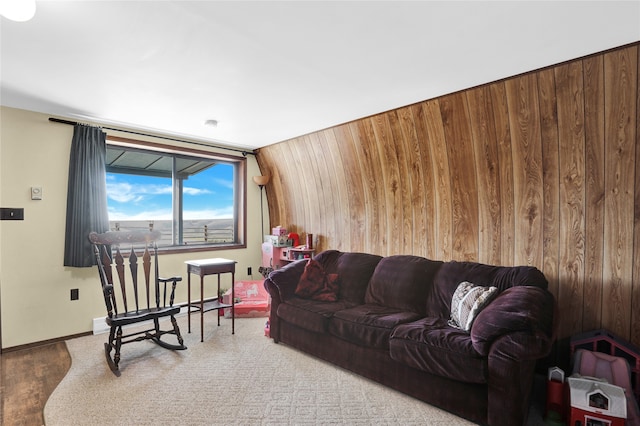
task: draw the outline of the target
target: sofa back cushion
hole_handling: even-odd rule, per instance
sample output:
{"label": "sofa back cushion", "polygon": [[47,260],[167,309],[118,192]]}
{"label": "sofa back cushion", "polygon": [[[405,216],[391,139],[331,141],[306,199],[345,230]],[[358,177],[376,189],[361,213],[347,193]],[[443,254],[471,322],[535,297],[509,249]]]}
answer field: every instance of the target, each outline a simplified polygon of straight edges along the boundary
{"label": "sofa back cushion", "polygon": [[369,283],[365,297],[365,303],[371,303],[401,310],[414,312],[423,315],[425,314],[425,301],[435,275],[443,263],[439,261],[434,261],[421,257],[409,255],[395,255],[383,258],[378,264]]}
{"label": "sofa back cushion", "polygon": [[498,287],[498,294],[509,288],[517,286],[533,286],[547,289],[548,283],[544,275],[537,268],[530,266],[495,266],[472,262],[463,262],[451,261],[443,264],[436,275],[429,293],[426,298],[427,302],[426,309],[428,315],[447,319],[450,315],[452,296],[460,283],[467,281],[479,286],[490,287]]}
{"label": "sofa back cushion", "polygon": [[338,300],[342,300],[354,304],[361,304],[364,302],[365,292],[369,281],[377,265],[383,257],[371,254],[351,252],[342,252],[335,250],[328,250],[318,254],[314,259],[320,263],[327,274],[337,274],[339,282]]}

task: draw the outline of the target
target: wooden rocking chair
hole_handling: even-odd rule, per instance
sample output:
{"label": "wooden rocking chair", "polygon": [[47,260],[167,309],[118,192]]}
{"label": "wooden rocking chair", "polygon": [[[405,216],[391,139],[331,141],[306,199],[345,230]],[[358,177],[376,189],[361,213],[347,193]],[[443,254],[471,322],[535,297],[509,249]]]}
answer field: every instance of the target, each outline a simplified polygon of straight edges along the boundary
{"label": "wooden rocking chair", "polygon": [[[128,343],[150,339],[164,348],[175,350],[186,350],[175,317],[180,311],[180,306],[173,306],[176,284],[183,279],[179,277],[161,278],[158,274],[158,258],[156,242],[162,234],[158,231],[137,231],[133,232],[117,231],[100,234],[93,232],[88,236],[94,248],[103,293],[107,311],[106,323],[110,326],[109,341],[104,345],[107,363],[116,376],[120,376],[119,366],[121,345]],[[123,326],[152,321],[153,327],[139,331],[133,331],[128,334],[123,334]],[[161,330],[159,320],[164,317],[169,317],[173,328],[169,330]],[[142,254],[142,270],[144,283],[138,286],[138,257]],[[172,334],[177,337],[178,345],[164,342],[161,337],[166,334]],[[121,252],[120,247],[129,247],[128,257],[129,274],[126,273],[125,263],[126,259]],[[118,277],[118,285],[114,283],[112,271],[112,258],[115,263],[115,270]],[[167,283],[171,283],[169,299],[167,304]],[[151,281],[151,263],[154,263],[154,277]],[[121,313],[118,308],[120,301],[124,309]],[[132,278],[130,284],[124,277],[128,275]],[[149,302],[153,295],[153,303]],[[111,351],[115,351],[112,358]]]}

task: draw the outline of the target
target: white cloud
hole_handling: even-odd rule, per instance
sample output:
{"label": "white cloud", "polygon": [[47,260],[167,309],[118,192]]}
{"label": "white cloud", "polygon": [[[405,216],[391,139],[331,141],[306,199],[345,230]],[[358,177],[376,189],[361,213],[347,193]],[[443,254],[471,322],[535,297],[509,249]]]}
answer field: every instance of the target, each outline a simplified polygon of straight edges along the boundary
{"label": "white cloud", "polygon": [[135,214],[134,215],[113,209],[109,209],[108,215],[110,221],[144,221],[146,222],[156,220],[172,220],[172,211],[169,209],[161,209],[150,211],[142,211]]}
{"label": "white cloud", "polygon": [[111,182],[107,181],[107,197],[118,202],[132,202],[137,203],[141,202],[151,195],[170,195],[172,191],[171,185],[156,185],[152,184],[144,185],[132,185],[126,182]]}
{"label": "white cloud", "polygon": [[184,187],[183,189],[183,193],[185,194],[192,195],[196,195],[211,194],[212,192],[211,190],[205,189],[189,187]]}
{"label": "white cloud", "polygon": [[[109,221],[137,221],[172,220],[172,211],[169,209],[163,209],[142,211],[133,215],[114,209],[109,209]],[[233,218],[233,206],[229,206],[221,209],[195,210],[184,210],[183,220],[200,220],[223,219]]]}
{"label": "white cloud", "polygon": [[111,183],[107,182],[107,187],[106,185],[108,199],[109,198],[115,201],[123,203],[130,202],[141,202],[143,197],[139,194],[134,189],[130,184],[126,183]]}
{"label": "white cloud", "polygon": [[233,180],[228,180],[217,178],[213,180],[217,185],[228,188],[229,189],[234,189],[234,187]]}
{"label": "white cloud", "polygon": [[233,206],[228,206],[220,209],[202,210],[185,210],[183,214],[183,220],[198,220],[221,219],[233,218]]}
{"label": "white cloud", "polygon": [[[158,195],[172,195],[172,188],[170,184],[133,184],[126,182],[120,182],[114,175],[107,175],[107,195],[109,199],[117,202],[109,205],[109,221],[168,221],[172,220],[171,200],[167,201],[167,205],[156,208],[152,205],[151,198]],[[184,220],[204,220],[233,218],[233,204],[229,206],[215,209],[185,210],[183,216]],[[205,188],[183,187],[185,195],[196,196],[215,193],[213,191]],[[116,203],[126,203],[131,207],[136,204],[135,212],[125,208],[117,207]],[[218,184],[228,184],[228,181],[218,180]],[[140,207],[144,211],[137,211]]]}
{"label": "white cloud", "polygon": [[[113,179],[107,179],[107,196],[114,201],[124,203],[141,203],[150,196],[157,195],[172,195],[172,185],[140,184],[133,185],[127,182],[118,182]],[[185,187],[182,191],[186,194],[194,196],[213,193],[211,190],[191,187]]]}

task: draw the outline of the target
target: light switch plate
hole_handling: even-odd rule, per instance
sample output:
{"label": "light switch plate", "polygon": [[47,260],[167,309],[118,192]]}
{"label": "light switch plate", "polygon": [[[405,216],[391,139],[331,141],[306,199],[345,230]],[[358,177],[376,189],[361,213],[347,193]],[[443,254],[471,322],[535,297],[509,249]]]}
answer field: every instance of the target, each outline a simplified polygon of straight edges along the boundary
{"label": "light switch plate", "polygon": [[42,187],[31,187],[31,199],[34,200],[42,200]]}

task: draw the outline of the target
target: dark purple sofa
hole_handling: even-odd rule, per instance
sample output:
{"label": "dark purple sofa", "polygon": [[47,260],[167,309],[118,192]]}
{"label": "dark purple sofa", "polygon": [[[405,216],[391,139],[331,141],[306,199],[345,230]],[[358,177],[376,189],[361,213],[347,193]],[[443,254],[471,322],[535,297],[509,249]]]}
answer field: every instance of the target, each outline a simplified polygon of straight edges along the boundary
{"label": "dark purple sofa", "polygon": [[[341,252],[330,249],[315,256],[326,273],[338,274],[339,292],[337,302],[323,302],[297,297],[294,292],[308,261],[298,261],[272,272],[264,283],[271,296],[270,333],[275,342],[281,342],[477,423],[492,425],[520,425],[526,422],[536,361],[549,353],[553,340],[554,316],[554,297],[547,290],[547,282],[543,274],[534,267],[499,267],[470,262],[443,262],[407,255],[382,257],[370,254]],[[452,296],[458,284],[464,281],[498,288],[499,295],[479,313],[469,333],[448,325]]]}

